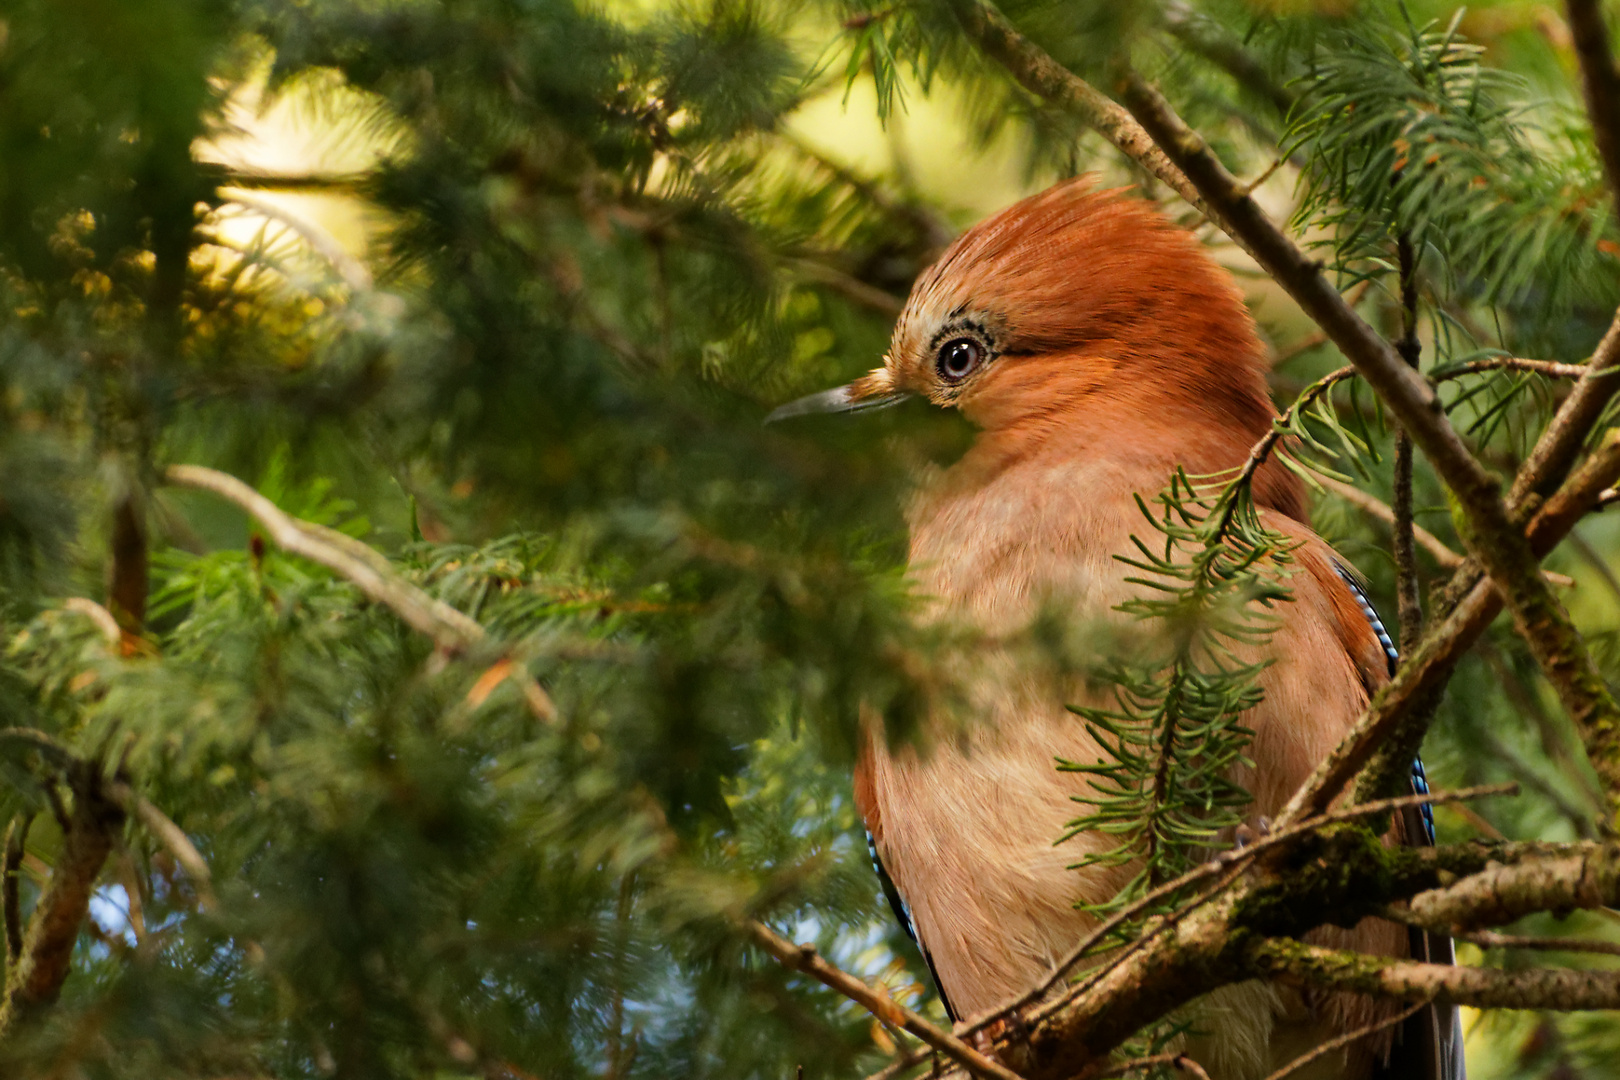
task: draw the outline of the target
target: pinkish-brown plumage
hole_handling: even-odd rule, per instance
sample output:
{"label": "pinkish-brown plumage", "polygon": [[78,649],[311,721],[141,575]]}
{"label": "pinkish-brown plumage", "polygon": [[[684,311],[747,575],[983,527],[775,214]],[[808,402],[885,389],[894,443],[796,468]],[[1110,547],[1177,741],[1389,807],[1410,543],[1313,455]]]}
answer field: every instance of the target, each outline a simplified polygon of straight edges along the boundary
{"label": "pinkish-brown plumage", "polygon": [[[1238,467],[1275,417],[1265,386],[1265,354],[1235,284],[1190,235],[1138,200],[1076,180],[1018,204],[970,229],[916,282],[882,366],[846,389],[851,402],[909,392],[960,410],[982,430],[967,455],[918,494],[910,510],[912,572],[934,618],[960,621],[993,635],[1013,634],[1054,603],[1083,622],[1133,632],[1114,607],[1135,591],[1115,556],[1146,530],[1132,493],[1152,497],[1177,467],[1202,475]],[[1130,869],[1066,869],[1110,840],[1085,834],[1056,846],[1086,779],[1054,768],[1054,759],[1097,760],[1100,749],[1064,703],[1099,701],[1100,692],[991,646],[975,651],[966,682],[977,724],[962,739],[940,739],[929,750],[890,749],[875,719],[856,776],[856,798],[949,1000],[963,1017],[997,1006],[1041,979],[1091,923],[1074,905],[1106,899],[1130,876]],[[1268,649],[1277,661],[1262,677],[1266,700],[1251,712],[1254,816],[1274,814],[1354,721],[1385,673],[1384,653],[1323,542],[1310,532],[1298,479],[1272,461],[1256,477],[1255,496],[1266,524],[1300,541],[1290,603]],[[1200,1045],[1214,1077],[1255,1076],[1322,1039],[1368,1021],[1372,1006],[1347,996],[1308,1003],[1292,992],[1252,985],[1225,991],[1207,1008],[1223,1034]],[[1406,934],[1389,924],[1369,921],[1353,932],[1325,932],[1322,938],[1385,954],[1405,954]],[[1327,1075],[1363,1077],[1388,1041],[1326,1058]],[[965,372],[948,378],[944,352],[961,340],[951,364]]]}

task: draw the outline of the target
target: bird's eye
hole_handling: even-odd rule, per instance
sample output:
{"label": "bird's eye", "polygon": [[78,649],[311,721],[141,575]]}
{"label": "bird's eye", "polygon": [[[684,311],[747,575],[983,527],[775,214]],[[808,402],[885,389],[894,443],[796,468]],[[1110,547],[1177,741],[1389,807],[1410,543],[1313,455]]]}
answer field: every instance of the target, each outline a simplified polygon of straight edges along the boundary
{"label": "bird's eye", "polygon": [[947,341],[939,350],[936,364],[938,373],[946,382],[960,382],[979,366],[985,355],[984,345],[972,338],[963,337]]}

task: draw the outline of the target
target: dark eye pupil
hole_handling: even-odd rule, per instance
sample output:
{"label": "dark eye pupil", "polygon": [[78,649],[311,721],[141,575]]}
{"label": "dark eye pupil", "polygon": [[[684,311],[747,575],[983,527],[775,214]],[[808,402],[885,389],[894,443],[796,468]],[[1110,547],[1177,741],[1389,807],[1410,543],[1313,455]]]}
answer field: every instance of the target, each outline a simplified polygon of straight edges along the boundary
{"label": "dark eye pupil", "polygon": [[950,379],[960,379],[970,373],[979,363],[982,353],[982,347],[975,340],[963,338],[948,342],[940,349],[938,365],[941,376]]}

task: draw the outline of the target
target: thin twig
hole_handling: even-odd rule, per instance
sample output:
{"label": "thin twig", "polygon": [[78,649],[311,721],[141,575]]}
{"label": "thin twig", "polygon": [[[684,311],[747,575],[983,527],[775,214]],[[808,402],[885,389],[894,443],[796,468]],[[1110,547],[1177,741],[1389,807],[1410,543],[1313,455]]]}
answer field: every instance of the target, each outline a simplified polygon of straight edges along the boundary
{"label": "thin twig", "polygon": [[179,485],[209,491],[238,505],[256,519],[280,548],[326,567],[357,586],[367,597],[392,609],[408,625],[431,638],[444,650],[453,654],[463,653],[486,637],[482,627],[462,613],[395,575],[385,573],[373,560],[358,558],[351,552],[317,536],[241,480],[216,470],[194,465],[172,465],[164,472],[168,481]]}
{"label": "thin twig", "polygon": [[874,1016],[904,1029],[959,1063],[975,1076],[992,1080],[1022,1080],[1017,1074],[981,1053],[954,1035],[937,1027],[918,1014],[862,981],[829,964],[812,946],[794,944],[776,934],[760,922],[750,920],[745,929],[753,941],[785,966],[807,974],[859,1004]]}
{"label": "thin twig", "polygon": [[1552,951],[1620,956],[1620,943],[1587,939],[1538,937],[1502,934],[1489,931],[1453,933],[1453,938],[1486,948]]}
{"label": "thin twig", "polygon": [[52,736],[36,729],[20,727],[2,727],[0,731],[0,742],[8,741],[22,744],[40,753],[47,758],[58,768],[65,768],[77,761],[70,750]]}
{"label": "thin twig", "polygon": [[1615,316],[1578,380],[1518,471],[1508,496],[1508,502],[1515,520],[1522,520],[1535,510],[1538,498],[1547,496],[1561,484],[1578,458],[1588,438],[1620,387],[1620,310]]}
{"label": "thin twig", "polygon": [[1358,1040],[1403,1022],[1427,1006],[1429,1002],[1420,1001],[1409,1008],[1392,1016],[1328,1040],[1270,1074],[1265,1080],[1281,1080],[1314,1061],[1333,1051],[1350,1045]]}
{"label": "thin twig", "polygon": [[1498,370],[1511,370],[1539,374],[1550,378],[1577,379],[1588,373],[1588,366],[1584,364],[1573,364],[1517,357],[1490,357],[1443,366],[1432,370],[1428,374],[1434,382],[1459,378],[1466,375]]}
{"label": "thin twig", "polygon": [[[1389,525],[1394,524],[1395,512],[1390,505],[1359,488],[1312,469],[1311,480],[1338,497]],[[1413,537],[1434,559],[1439,566],[1449,571],[1464,563],[1464,557],[1452,549],[1431,532],[1413,523]]]}
{"label": "thin twig", "polygon": [[[1421,635],[1424,621],[1420,589],[1420,576],[1415,552],[1413,506],[1413,446],[1411,436],[1404,427],[1397,427],[1393,467],[1392,526],[1392,551],[1396,572],[1398,642],[1400,649],[1411,649]],[[1410,237],[1403,231],[1397,241],[1401,303],[1402,336],[1396,343],[1397,351],[1412,369],[1419,369],[1421,345],[1417,335],[1417,304],[1416,257]]]}
{"label": "thin twig", "polygon": [[1085,1080],[1104,1080],[1104,1078],[1123,1076],[1129,1073],[1164,1066],[1170,1066],[1193,1075],[1198,1080],[1209,1080],[1209,1074],[1194,1060],[1184,1053],[1163,1053],[1129,1060],[1111,1065],[1105,1071],[1093,1073],[1084,1073]]}
{"label": "thin twig", "polygon": [[1249,485],[1276,445],[1289,433],[1290,427],[1302,411],[1340,382],[1357,375],[1355,368],[1346,366],[1336,369],[1307,386],[1280,416],[1273,420],[1270,430],[1255,443],[1243,465],[1232,480],[1224,485],[1221,516],[1212,534],[1218,537],[1228,528],[1237,509],[1237,501],[1227,495]]}
{"label": "thin twig", "polygon": [[111,781],[106,786],[107,795],[140,823],[170,854],[185,871],[197,895],[199,906],[207,911],[216,908],[216,900],[211,887],[211,871],[206,861],[187,835],[176,823],[143,796],[121,781]]}
{"label": "thin twig", "polygon": [[242,191],[233,191],[228,188],[221,191],[225,198],[248,211],[280,224],[298,236],[312,250],[324,259],[343,282],[355,293],[369,292],[373,285],[372,275],[363,263],[348,252],[340,242],[326,229],[290,211],[276,202]]}
{"label": "thin twig", "polygon": [[[1454,926],[1445,931],[1453,938],[1486,948],[1535,950],[1620,956],[1620,942],[1603,941],[1581,938],[1557,938],[1501,934],[1493,931],[1466,931]],[[1394,922],[1419,929],[1429,929],[1427,922],[1416,917],[1405,905],[1390,905],[1380,913],[1382,917]]]}

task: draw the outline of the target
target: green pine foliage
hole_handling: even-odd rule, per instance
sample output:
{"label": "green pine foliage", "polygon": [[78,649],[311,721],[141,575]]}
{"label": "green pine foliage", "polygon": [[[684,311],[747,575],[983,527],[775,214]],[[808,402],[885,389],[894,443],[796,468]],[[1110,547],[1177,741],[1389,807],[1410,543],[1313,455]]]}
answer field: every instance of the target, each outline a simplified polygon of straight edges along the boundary
{"label": "green pine foliage", "polygon": [[[1239,779],[1253,764],[1244,754],[1253,733],[1243,723],[1245,714],[1263,699],[1258,677],[1269,664],[1264,648],[1275,626],[1274,606],[1292,599],[1286,585],[1292,542],[1263,524],[1250,498],[1251,471],[1217,485],[1178,475],[1151,508],[1140,500],[1144,515],[1159,536],[1136,542],[1139,555],[1126,562],[1138,575],[1129,578],[1152,591],[1119,606],[1121,611],[1149,624],[1148,649],[1136,648],[1112,664],[1107,676],[1117,702],[1114,708],[1070,706],[1085,721],[1107,756],[1095,762],[1060,761],[1059,769],[1089,776],[1094,794],[1076,799],[1091,810],[1069,823],[1065,839],[1090,831],[1118,838],[1116,846],[1081,858],[1074,869],[1136,864],[1136,874],[1115,897],[1089,910],[1110,915],[1152,888],[1181,875],[1229,841],[1251,799]],[[1176,906],[1172,896],[1149,914]]]}

